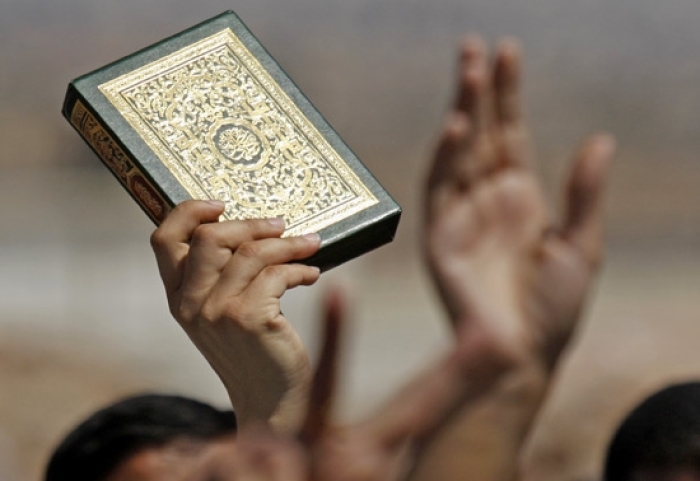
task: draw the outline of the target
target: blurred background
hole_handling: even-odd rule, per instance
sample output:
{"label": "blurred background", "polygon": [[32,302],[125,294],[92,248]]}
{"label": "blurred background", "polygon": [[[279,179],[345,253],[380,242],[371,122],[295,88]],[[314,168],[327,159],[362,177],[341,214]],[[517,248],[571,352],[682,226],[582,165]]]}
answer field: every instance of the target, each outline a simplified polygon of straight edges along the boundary
{"label": "blurred background", "polygon": [[226,396],[217,379],[169,316],[148,239],[154,227],[60,115],[65,87],[74,78],[228,9],[234,9],[405,210],[396,242],[326,274],[319,286],[293,291],[283,299],[285,309],[315,356],[316,304],[325,283],[338,280],[350,286],[353,296],[353,323],[345,355],[345,380],[339,416],[350,421],[368,412],[422,365],[439,354],[449,340],[441,312],[420,263],[416,243],[422,176],[451,95],[456,47],[463,34],[476,31],[493,40],[505,34],[520,38],[526,53],[526,99],[547,190],[555,207],[573,147],[587,134],[604,129],[618,136],[620,151],[613,171],[608,206],[608,257],[598,290],[534,435],[527,459],[539,479],[596,479],[608,436],[625,411],[651,390],[678,378],[700,377],[698,288],[700,284],[700,59],[700,3],[695,0],[420,0],[237,0],[120,0],[0,0],[0,323],[0,479],[39,480],[47,453],[62,435],[82,417],[115,397],[146,390],[187,394],[225,406]]}

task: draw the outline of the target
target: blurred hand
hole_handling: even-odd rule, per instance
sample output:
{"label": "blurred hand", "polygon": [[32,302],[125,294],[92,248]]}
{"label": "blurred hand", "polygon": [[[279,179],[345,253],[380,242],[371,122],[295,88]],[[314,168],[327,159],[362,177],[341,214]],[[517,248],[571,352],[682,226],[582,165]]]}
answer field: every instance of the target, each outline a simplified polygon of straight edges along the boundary
{"label": "blurred hand", "polygon": [[[474,404],[509,367],[508,360],[500,357],[500,353],[482,339],[460,337],[460,342],[438,362],[427,369],[393,397],[385,406],[367,420],[352,426],[335,426],[330,421],[337,383],[338,355],[343,323],[344,299],[337,290],[327,296],[322,351],[312,386],[306,421],[296,437],[274,432],[267,427],[260,426],[242,430],[238,436],[236,470],[242,476],[236,480],[335,481],[389,481],[403,479],[411,467],[412,453],[423,441],[448,420],[457,407]],[[455,479],[468,479],[470,473],[465,472]]]}
{"label": "blurred hand", "polygon": [[583,303],[601,261],[603,187],[614,150],[614,141],[607,135],[594,136],[585,141],[575,155],[566,193],[566,207],[559,223],[553,219],[544,200],[541,186],[534,172],[534,160],[520,102],[520,47],[514,40],[502,40],[491,60],[482,39],[473,37],[466,40],[461,50],[457,96],[444,128],[427,181],[423,235],[423,251],[436,286],[453,323],[463,322],[466,329],[489,336],[516,357],[534,359],[551,368],[568,340],[581,314]]}
{"label": "blurred hand", "polygon": [[302,237],[280,238],[284,230],[283,219],[234,221],[218,222],[225,205],[217,201],[187,201],[177,206],[153,234],[151,240],[167,295],[171,313],[220,377],[228,392],[240,423],[269,421],[281,428],[297,428],[304,415],[311,373],[307,354],[297,334],[280,310],[280,298],[286,290],[301,285],[312,285],[319,277],[319,269],[292,262],[311,256],[319,249],[319,237],[315,234]]}

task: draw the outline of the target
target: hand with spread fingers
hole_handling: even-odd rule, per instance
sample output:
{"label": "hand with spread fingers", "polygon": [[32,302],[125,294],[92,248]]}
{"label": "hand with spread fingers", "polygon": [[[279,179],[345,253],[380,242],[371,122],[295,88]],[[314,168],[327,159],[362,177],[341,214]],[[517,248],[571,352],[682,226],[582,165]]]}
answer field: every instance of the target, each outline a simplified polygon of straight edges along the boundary
{"label": "hand with spread fingers", "polygon": [[520,102],[520,48],[513,39],[500,42],[491,61],[483,40],[473,37],[466,40],[461,52],[457,98],[448,118],[428,176],[425,204],[423,249],[428,266],[452,321],[490,319],[489,325],[474,325],[474,329],[493,329],[505,344],[525,355],[534,355],[550,366],[567,341],[581,313],[584,300],[599,266],[602,250],[602,216],[603,186],[614,149],[614,142],[607,134],[588,138],[575,155],[566,195],[566,209],[560,222],[555,222],[545,203],[542,190],[534,170],[534,160]]}
{"label": "hand with spread fingers", "polygon": [[602,255],[603,189],[615,147],[612,137],[602,134],[592,136],[576,151],[565,194],[565,209],[557,222],[545,203],[543,191],[535,172],[535,160],[520,99],[521,55],[518,43],[510,39],[502,40],[491,57],[484,40],[472,36],[465,41],[460,52],[456,98],[445,125],[427,178],[422,245],[426,262],[452,324],[460,325],[460,335],[486,338],[514,362],[514,367],[499,381],[479,410],[480,419],[465,410],[454,418],[448,427],[433,438],[412,479],[452,479],[465,469],[472,470],[472,479],[512,479],[517,473],[521,448],[547,391],[553,371],[582,314],[584,303],[598,270]]}
{"label": "hand with spread fingers", "polygon": [[278,427],[289,429],[298,427],[305,409],[311,372],[306,351],[294,329],[280,311],[280,298],[286,290],[301,285],[312,285],[319,277],[319,269],[293,262],[309,257],[319,249],[320,240],[316,234],[299,237],[281,238],[285,225],[282,219],[230,221],[217,221],[224,210],[224,203],[216,201],[187,201],[177,206],[153,234],[151,240],[166,291],[171,313],[220,377],[228,392],[241,425],[251,422],[271,422]]}

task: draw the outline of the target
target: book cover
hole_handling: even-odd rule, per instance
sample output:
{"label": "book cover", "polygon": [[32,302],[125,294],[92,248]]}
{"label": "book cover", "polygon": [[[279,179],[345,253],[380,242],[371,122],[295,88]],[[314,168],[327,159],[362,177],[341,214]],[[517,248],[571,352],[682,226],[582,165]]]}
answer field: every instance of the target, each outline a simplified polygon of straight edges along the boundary
{"label": "book cover", "polygon": [[176,204],[188,199],[217,199],[226,202],[225,219],[284,217],[287,225],[286,236],[318,232],[322,240],[320,251],[306,262],[325,270],[393,240],[402,210],[235,14],[229,11],[70,82],[63,108],[63,114],[103,162],[157,225]]}

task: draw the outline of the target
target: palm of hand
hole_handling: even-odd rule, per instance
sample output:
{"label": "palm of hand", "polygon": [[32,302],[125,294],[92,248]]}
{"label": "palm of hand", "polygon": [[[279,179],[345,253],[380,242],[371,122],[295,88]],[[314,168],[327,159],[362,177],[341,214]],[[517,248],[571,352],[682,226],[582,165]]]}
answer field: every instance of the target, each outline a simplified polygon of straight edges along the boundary
{"label": "palm of hand", "polygon": [[[491,336],[498,336],[502,346],[509,349],[529,350],[542,348],[557,349],[551,344],[563,345],[575,323],[595,269],[577,248],[550,229],[547,210],[539,184],[529,170],[517,169],[497,173],[466,192],[455,192],[431,222],[427,249],[430,267],[440,293],[452,319],[456,324],[467,320],[473,329],[489,329]],[[488,325],[475,325],[482,319],[489,319]],[[527,356],[528,352],[512,353]]]}
{"label": "palm of hand", "polygon": [[468,331],[478,330],[517,356],[532,356],[552,362],[569,337],[576,323],[600,257],[600,193],[606,165],[612,152],[611,140],[603,137],[591,139],[577,155],[567,194],[568,207],[560,228],[554,228],[539,184],[532,169],[528,137],[518,106],[519,57],[516,45],[502,44],[494,62],[493,72],[488,71],[485,48],[482,43],[472,40],[464,46],[460,71],[461,84],[457,102],[438,146],[428,183],[425,223],[424,250],[429,268],[453,323]]}

